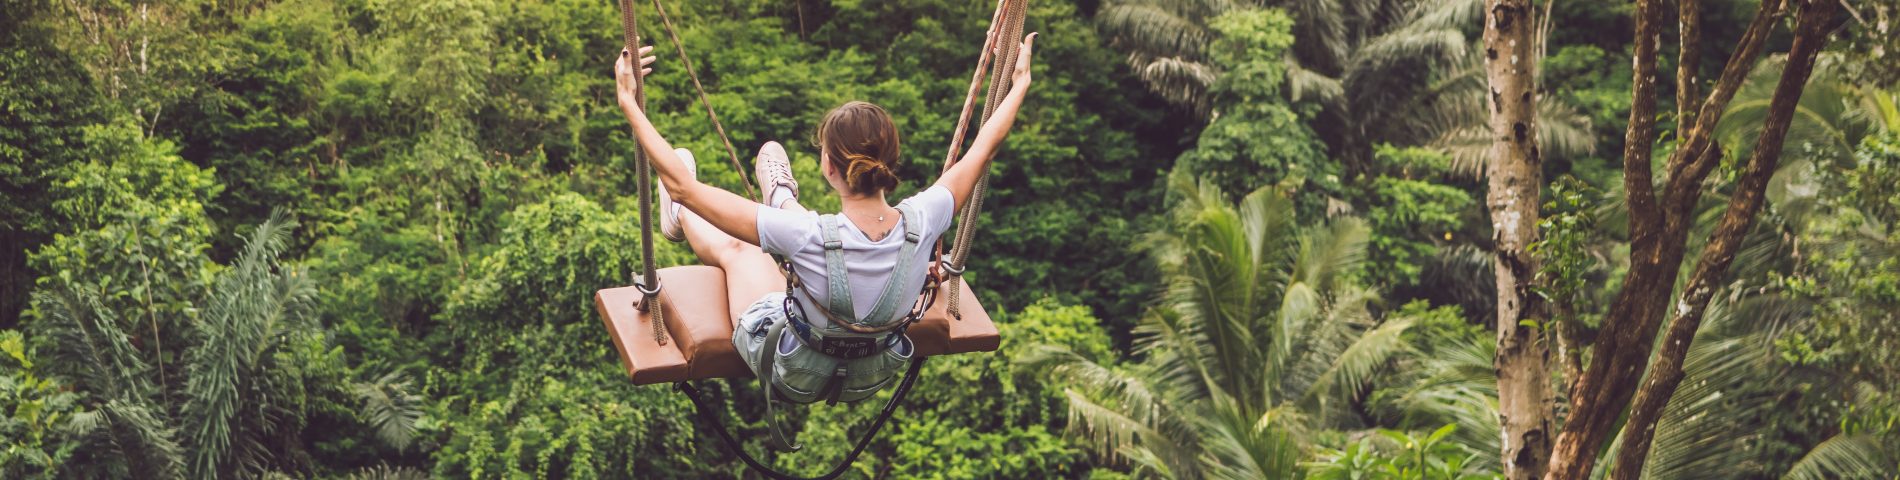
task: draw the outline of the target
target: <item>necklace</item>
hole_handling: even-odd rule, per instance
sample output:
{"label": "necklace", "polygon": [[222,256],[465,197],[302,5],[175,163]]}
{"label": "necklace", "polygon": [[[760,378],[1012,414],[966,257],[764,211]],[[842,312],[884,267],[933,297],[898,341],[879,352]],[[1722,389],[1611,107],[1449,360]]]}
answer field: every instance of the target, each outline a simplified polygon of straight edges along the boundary
{"label": "necklace", "polygon": [[[885,221],[885,212],[878,213],[876,218],[877,222],[881,223]],[[859,213],[857,215],[861,217],[867,217],[869,214]],[[888,206],[887,209],[888,212]]]}

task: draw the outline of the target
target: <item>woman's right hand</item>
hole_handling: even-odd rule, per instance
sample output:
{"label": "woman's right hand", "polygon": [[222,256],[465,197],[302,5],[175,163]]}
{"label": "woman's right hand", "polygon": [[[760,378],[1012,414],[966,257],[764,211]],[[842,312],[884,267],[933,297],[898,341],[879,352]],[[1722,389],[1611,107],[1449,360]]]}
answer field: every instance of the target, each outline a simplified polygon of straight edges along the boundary
{"label": "woman's right hand", "polygon": [[1013,71],[1012,86],[1023,85],[1029,84],[1032,78],[1031,71],[1032,46],[1035,39],[1039,33],[1032,32],[1024,38],[1019,49],[1018,58]]}
{"label": "woman's right hand", "polygon": [[[630,114],[635,110],[639,109],[635,84],[637,80],[632,69],[631,56],[627,50],[623,49],[615,63],[614,69],[616,80],[616,98],[623,110]],[[656,61],[656,57],[646,55],[652,52],[652,46],[645,46],[640,48],[639,64],[642,69],[641,76],[652,73],[652,69],[647,67]]]}

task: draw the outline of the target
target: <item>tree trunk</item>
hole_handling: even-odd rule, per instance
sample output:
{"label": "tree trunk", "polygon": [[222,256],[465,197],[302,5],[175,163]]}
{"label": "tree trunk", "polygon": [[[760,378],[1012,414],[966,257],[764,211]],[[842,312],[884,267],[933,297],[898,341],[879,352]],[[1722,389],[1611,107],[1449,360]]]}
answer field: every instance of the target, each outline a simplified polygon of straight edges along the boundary
{"label": "tree trunk", "polygon": [[1684,361],[1716,287],[1722,283],[1733,260],[1764,201],[1766,187],[1775,171],[1796,106],[1815,64],[1837,10],[1837,0],[1817,0],[1809,3],[1799,15],[1796,35],[1755,147],[1745,171],[1710,242],[1705,248],[1679,302],[1647,379],[1636,393],[1612,479],[1633,480],[1640,477],[1653,439],[1655,426],[1684,376]]}
{"label": "tree trunk", "polygon": [[[1668,178],[1659,199],[1649,158],[1655,136],[1656,58],[1663,12],[1660,0],[1638,0],[1631,109],[1624,153],[1624,185],[1628,195],[1632,260],[1623,288],[1616,296],[1593,345],[1591,359],[1580,377],[1570,385],[1570,409],[1561,433],[1557,437],[1546,479],[1580,479],[1588,477],[1600,451],[1608,443],[1625,408],[1629,406],[1649,363],[1658,328],[1668,310],[1684,254],[1686,238],[1694,222],[1694,208],[1704,188],[1703,182],[1719,163],[1720,153],[1713,148],[1713,132],[1728,104],[1747,76],[1781,13],[1782,0],[1765,0],[1725,65],[1721,77],[1704,101],[1694,105],[1695,116],[1678,115],[1686,121],[1680,128],[1687,131],[1665,166]],[[1744,182],[1738,196],[1759,195],[1761,187]],[[1696,300],[1692,289],[1683,302]],[[1682,325],[1691,336],[1696,326]]]}
{"label": "tree trunk", "polygon": [[1536,144],[1536,60],[1534,16],[1529,0],[1486,0],[1486,25],[1483,36],[1489,87],[1490,126],[1493,139],[1487,171],[1488,182],[1487,205],[1492,220],[1495,240],[1493,253],[1497,292],[1496,314],[1497,346],[1494,362],[1499,398],[1498,414],[1503,436],[1501,457],[1505,475],[1512,479],[1541,479],[1550,455],[1554,400],[1549,386],[1548,347],[1542,336],[1543,325],[1549,322],[1542,299],[1533,289],[1539,261],[1528,249],[1537,240],[1541,185],[1541,160]]}

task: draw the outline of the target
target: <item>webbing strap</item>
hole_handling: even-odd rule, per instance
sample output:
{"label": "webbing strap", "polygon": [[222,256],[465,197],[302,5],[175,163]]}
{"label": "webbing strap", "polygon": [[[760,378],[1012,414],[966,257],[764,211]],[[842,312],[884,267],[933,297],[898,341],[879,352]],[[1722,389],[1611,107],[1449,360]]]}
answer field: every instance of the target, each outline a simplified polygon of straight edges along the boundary
{"label": "webbing strap", "polygon": [[803,447],[796,440],[796,433],[787,433],[776,412],[775,390],[770,380],[779,351],[779,347],[787,322],[774,322],[769,328],[764,344],[767,348],[760,361],[761,368],[758,377],[762,386],[766,407],[765,421],[770,433],[770,445],[774,450],[789,452],[797,451]]}
{"label": "webbing strap", "polygon": [[[916,265],[916,254],[924,234],[923,223],[914,206],[901,202],[897,207],[903,227],[904,243],[900,248],[899,257],[885,285],[881,290],[871,311],[863,317],[856,317],[849,285],[849,273],[843,255],[843,245],[838,232],[841,227],[840,217],[836,215],[821,215],[819,220],[825,258],[829,299],[825,315],[836,323],[846,323],[836,326],[850,330],[876,329],[892,324],[900,307],[907,305],[904,301],[911,297],[902,291],[902,285]],[[850,319],[846,322],[835,322],[839,318]]]}
{"label": "webbing strap", "polygon": [[821,236],[824,252],[829,301],[828,312],[833,315],[849,319],[854,317],[854,309],[848,282],[849,272],[843,256],[843,245],[839,235],[840,223],[838,216],[828,214],[819,216]]}
{"label": "webbing strap", "polygon": [[704,421],[712,425],[715,433],[729,449],[733,451],[746,465],[766,477],[775,480],[830,480],[842,475],[855,461],[894,413],[896,407],[912,388],[927,357],[918,357],[912,360],[904,378],[866,432],[862,435],[848,454],[826,474],[815,477],[802,477],[775,470],[751,456],[735,438],[724,427],[717,414],[717,410],[709,407],[697,388],[684,381],[675,383],[675,388],[686,394],[693,403],[697,414]]}
{"label": "webbing strap", "polygon": [[905,202],[895,206],[900,215],[900,221],[904,226],[904,243],[900,248],[898,260],[870,313],[859,321],[866,324],[891,322],[905,296],[900,290],[904,280],[910,277],[915,265],[916,252],[924,234],[922,226],[923,222],[913,206]]}

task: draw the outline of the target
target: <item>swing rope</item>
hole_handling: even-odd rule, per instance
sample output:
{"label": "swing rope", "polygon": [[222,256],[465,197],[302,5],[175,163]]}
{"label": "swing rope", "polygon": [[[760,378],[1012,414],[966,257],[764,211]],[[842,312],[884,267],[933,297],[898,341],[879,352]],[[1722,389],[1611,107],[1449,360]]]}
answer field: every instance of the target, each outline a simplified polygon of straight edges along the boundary
{"label": "swing rope", "polygon": [[[993,19],[990,38],[987,40],[963,108],[944,167],[945,172],[957,161],[985,63],[991,63],[989,86],[980,122],[987,123],[997,106],[1010,89],[1021,42],[999,40],[1021,38],[1027,0],[1002,0]],[[943,271],[950,276],[960,277],[963,273],[977,227],[984,198],[988,190],[990,172],[986,169],[980,174],[971,197],[960,214],[958,227],[950,253],[944,263]],[[961,320],[960,293],[961,282],[949,281],[947,312],[953,318]],[[990,51],[1000,47],[1000,53],[991,58]],[[941,239],[937,251],[942,252]]]}
{"label": "swing rope", "polygon": [[[744,170],[734,147],[727,134],[725,129],[714,111],[702,84],[664,7],[660,0],[651,0],[662,22],[663,29],[672,43],[684,69],[688,75],[697,94],[717,134],[721,139],[735,172],[737,172],[748,195],[755,196],[760,195],[754,188],[750,177]],[[761,198],[762,203],[768,200]]]}
{"label": "swing rope", "polygon": [[[640,311],[652,313],[652,334],[655,342],[662,346],[668,344],[668,335],[665,326],[660,283],[655,262],[652,216],[653,210],[652,173],[636,131],[634,134],[634,164],[642,239],[642,273],[635,281],[635,285],[642,293],[642,300],[635,305]],[[638,61],[640,41],[637,30],[637,16],[632,7],[631,0],[619,0],[622,17],[624,46],[631,62],[634,79],[636,104],[645,109],[644,75]]]}

